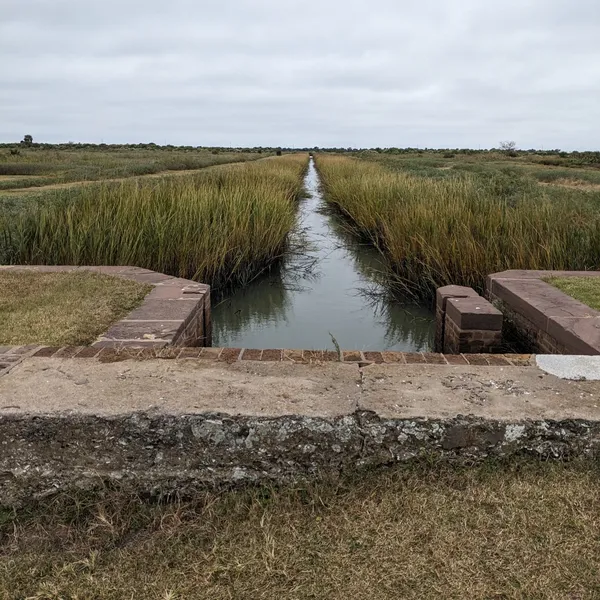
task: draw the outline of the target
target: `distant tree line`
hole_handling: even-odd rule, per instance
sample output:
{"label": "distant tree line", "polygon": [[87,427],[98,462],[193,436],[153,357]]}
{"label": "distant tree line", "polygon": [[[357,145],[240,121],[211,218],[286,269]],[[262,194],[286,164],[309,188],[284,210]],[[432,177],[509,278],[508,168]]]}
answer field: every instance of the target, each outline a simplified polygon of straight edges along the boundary
{"label": "distant tree line", "polygon": [[497,148],[484,149],[456,148],[379,147],[369,148],[345,147],[270,147],[266,146],[244,147],[174,145],[159,145],[153,142],[132,144],[78,143],[73,142],[54,144],[34,142],[32,136],[27,134],[20,143],[0,143],[0,147],[9,149],[11,154],[16,154],[18,148],[50,150],[97,151],[146,150],[187,152],[208,151],[216,154],[226,152],[278,154],[302,151],[311,152],[365,154],[365,153],[423,155],[439,155],[445,158],[451,158],[457,155],[487,155],[493,153],[502,153],[509,157],[532,155],[547,157],[547,161],[539,161],[545,164],[564,164],[564,161],[553,163],[559,159],[570,159],[576,164],[600,166],[600,151],[580,151],[566,152],[559,149],[518,149],[514,141],[501,142]]}

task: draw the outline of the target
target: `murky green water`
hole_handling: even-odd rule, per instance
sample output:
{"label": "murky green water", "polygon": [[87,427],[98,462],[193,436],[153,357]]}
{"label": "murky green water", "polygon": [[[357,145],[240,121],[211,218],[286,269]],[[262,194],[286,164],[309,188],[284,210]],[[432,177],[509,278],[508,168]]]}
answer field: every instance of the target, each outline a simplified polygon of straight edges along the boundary
{"label": "murky green water", "polygon": [[300,235],[309,250],[288,259],[276,270],[213,307],[213,345],[223,347],[333,349],[332,334],[342,349],[419,351],[432,349],[434,328],[432,311],[413,306],[404,307],[387,299],[377,277],[383,270],[380,255],[371,247],[359,244],[345,230],[341,218],[327,210],[319,188],[319,179],[312,160],[304,184],[311,196],[301,201],[299,209]]}

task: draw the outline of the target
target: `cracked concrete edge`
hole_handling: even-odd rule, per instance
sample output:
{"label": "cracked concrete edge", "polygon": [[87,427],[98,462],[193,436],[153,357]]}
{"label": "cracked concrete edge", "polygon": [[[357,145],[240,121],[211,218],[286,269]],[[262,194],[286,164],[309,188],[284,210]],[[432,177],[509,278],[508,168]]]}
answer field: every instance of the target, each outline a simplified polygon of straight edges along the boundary
{"label": "cracked concrete edge", "polygon": [[117,485],[133,491],[155,494],[188,496],[204,488],[254,483],[289,482],[332,476],[418,460],[439,460],[455,463],[472,464],[491,458],[501,459],[518,455],[528,455],[543,459],[597,458],[600,445],[600,423],[581,420],[543,420],[506,422],[459,415],[448,419],[383,419],[371,411],[360,410],[347,415],[329,418],[300,416],[266,417],[231,416],[217,413],[181,416],[136,413],[121,417],[70,416],[70,428],[65,428],[65,417],[48,416],[32,419],[14,416],[2,418],[3,451],[0,457],[0,504],[17,505],[27,499],[44,497],[58,492]]}
{"label": "cracked concrete edge", "polygon": [[350,367],[346,364],[302,365],[287,363],[188,361],[130,361],[105,363],[73,359],[39,358],[26,360],[0,381],[0,503],[9,505],[63,491],[92,488],[109,484],[151,494],[192,494],[203,487],[272,482],[289,482],[427,459],[472,464],[492,457],[503,458],[524,454],[546,459],[597,458],[600,442],[599,382],[562,380],[532,367],[497,367],[414,365],[377,365]]}
{"label": "cracked concrete edge", "polygon": [[458,414],[471,414],[501,419],[530,418],[580,418],[600,421],[600,386],[597,382],[564,380],[546,374],[534,366],[522,367],[427,365],[371,365],[364,367],[332,362],[319,365],[270,362],[238,361],[233,363],[195,360],[156,360],[107,362],[61,358],[36,358],[23,360],[8,376],[0,378],[0,415],[16,414],[41,415],[58,413],[107,416],[155,410],[175,415],[211,412],[264,416],[280,416],[294,414],[328,417],[352,413],[356,408],[371,410],[382,416],[414,416],[447,417]]}

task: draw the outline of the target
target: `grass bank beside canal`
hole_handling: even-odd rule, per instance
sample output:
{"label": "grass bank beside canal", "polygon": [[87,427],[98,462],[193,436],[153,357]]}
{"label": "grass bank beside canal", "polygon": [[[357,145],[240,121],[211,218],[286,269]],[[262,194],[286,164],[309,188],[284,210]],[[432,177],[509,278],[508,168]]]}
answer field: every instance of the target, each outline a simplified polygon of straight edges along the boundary
{"label": "grass bank beside canal", "polygon": [[516,187],[509,195],[496,178],[465,172],[454,173],[436,177],[390,168],[376,162],[341,156],[318,155],[316,163],[325,188],[326,199],[345,213],[356,232],[376,245],[389,260],[394,273],[393,284],[398,291],[420,300],[431,301],[437,287],[452,284],[471,286],[481,291],[489,273],[510,269],[552,269],[581,270],[598,268],[600,264],[600,215],[598,198],[593,195],[574,195],[565,190],[558,194],[535,182],[523,188]]}
{"label": "grass bank beside canal", "polygon": [[285,252],[287,236],[296,224],[297,200],[302,191],[303,176],[309,156],[300,154],[266,159],[258,162],[215,167],[188,176],[130,180],[114,183],[107,182],[63,190],[49,201],[25,203],[20,211],[0,217],[0,262],[24,264],[134,265],[173,275],[205,282],[217,287],[244,284]]}

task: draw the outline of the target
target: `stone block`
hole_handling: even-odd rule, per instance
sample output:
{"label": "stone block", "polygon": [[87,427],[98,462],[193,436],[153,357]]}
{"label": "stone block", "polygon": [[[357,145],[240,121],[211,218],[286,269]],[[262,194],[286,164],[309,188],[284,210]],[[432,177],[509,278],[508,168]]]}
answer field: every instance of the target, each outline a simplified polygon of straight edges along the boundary
{"label": "stone block", "polygon": [[478,295],[476,291],[469,287],[454,285],[449,285],[438,288],[436,292],[436,309],[439,308],[444,312],[446,309],[446,303],[448,299],[455,298],[478,297]]}
{"label": "stone block", "polygon": [[262,349],[246,349],[243,354],[242,356],[242,360],[247,360],[260,361],[262,356]]}
{"label": "stone block", "polygon": [[486,300],[480,297],[471,297],[467,298],[450,298],[447,303],[446,322],[450,320],[455,323],[459,330],[487,330],[496,331],[501,330],[503,318],[502,313]]}
{"label": "stone block", "polygon": [[34,355],[36,357],[51,357],[62,348],[58,347],[42,347],[41,349],[37,351]]}
{"label": "stone block", "polygon": [[283,359],[286,361],[290,361],[294,363],[299,363],[306,364],[308,361],[304,357],[304,351],[300,349],[284,349],[283,354]]}
{"label": "stone block", "polygon": [[127,342],[128,341],[153,341],[153,340],[170,342],[180,331],[183,325],[183,321],[121,321],[114,325],[101,337],[99,341],[107,341],[111,340]]}
{"label": "stone block", "polygon": [[449,299],[447,303],[443,351],[449,354],[460,354],[488,353],[500,350],[502,342],[502,313],[482,297],[468,297],[470,298]]}
{"label": "stone block", "polygon": [[390,363],[392,364],[397,363],[402,364],[406,364],[405,356],[403,352],[387,351],[381,352],[384,363]]}
{"label": "stone block", "polygon": [[447,301],[451,298],[479,297],[476,291],[469,287],[454,285],[449,285],[438,288],[436,292],[436,324],[434,346],[435,352],[442,352],[444,345],[444,337],[445,317],[447,306]]}
{"label": "stone block", "polygon": [[516,270],[490,275],[487,284],[487,295],[496,305],[500,306],[507,319],[508,329],[526,343],[526,347],[537,352],[559,354],[583,354],[587,355],[600,354],[600,312],[595,310],[571,297],[544,281],[543,278],[554,276],[571,277],[579,276],[594,277],[600,276],[600,271],[519,271]]}
{"label": "stone block", "polygon": [[217,360],[224,349],[216,347],[204,347],[199,357],[200,358],[206,360]]}
{"label": "stone block", "polygon": [[283,356],[283,349],[264,349],[262,354],[261,361],[276,361],[278,362],[282,360]]}
{"label": "stone block", "polygon": [[239,359],[242,349],[240,348],[224,348],[221,352],[219,356],[218,360],[230,363],[235,362]]}
{"label": "stone block", "polygon": [[408,364],[425,364],[426,360],[422,353],[415,352],[413,353],[405,353],[404,356],[405,362]]}
{"label": "stone block", "polygon": [[146,320],[176,320],[178,321],[185,320],[196,310],[197,300],[190,298],[189,300],[150,299],[145,300],[142,305],[135,309],[125,317],[125,321]]}
{"label": "stone block", "polygon": [[188,359],[186,358],[192,359],[199,358],[203,348],[195,348],[187,347],[182,349],[178,357],[182,359]]}
{"label": "stone block", "polygon": [[596,355],[600,353],[600,317],[579,318],[575,317],[568,318],[562,317],[550,317],[548,320],[548,328],[547,333],[562,346],[568,349],[569,353],[573,354],[590,355]]}
{"label": "stone block", "polygon": [[381,352],[373,351],[367,351],[363,353],[366,361],[372,362],[378,364],[380,364],[384,362],[383,357]]}

